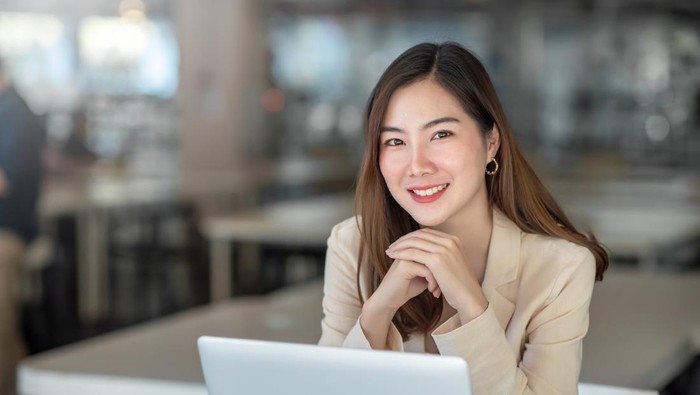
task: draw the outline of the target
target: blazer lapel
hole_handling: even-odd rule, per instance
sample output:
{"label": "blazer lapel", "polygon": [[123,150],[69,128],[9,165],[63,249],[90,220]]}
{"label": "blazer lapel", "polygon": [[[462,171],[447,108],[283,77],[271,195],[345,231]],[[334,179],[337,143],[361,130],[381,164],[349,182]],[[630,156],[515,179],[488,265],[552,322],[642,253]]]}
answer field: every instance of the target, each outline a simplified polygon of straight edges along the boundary
{"label": "blazer lapel", "polygon": [[520,261],[521,230],[494,206],[493,213],[493,226],[490,243],[484,280],[482,284],[483,292],[491,305],[502,327],[506,328],[513,314],[519,285],[517,281]]}

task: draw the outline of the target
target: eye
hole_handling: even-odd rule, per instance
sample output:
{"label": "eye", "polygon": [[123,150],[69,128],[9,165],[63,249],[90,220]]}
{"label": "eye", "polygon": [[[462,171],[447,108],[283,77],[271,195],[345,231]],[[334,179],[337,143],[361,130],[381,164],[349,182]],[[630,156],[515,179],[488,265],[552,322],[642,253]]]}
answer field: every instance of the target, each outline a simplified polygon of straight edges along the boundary
{"label": "eye", "polygon": [[442,130],[444,131],[439,131],[435,133],[432,139],[434,140],[443,139],[452,135],[453,133],[448,131]]}
{"label": "eye", "polygon": [[383,143],[383,144],[387,146],[397,146],[402,145],[405,143],[400,139],[396,138],[392,138],[387,140]]}

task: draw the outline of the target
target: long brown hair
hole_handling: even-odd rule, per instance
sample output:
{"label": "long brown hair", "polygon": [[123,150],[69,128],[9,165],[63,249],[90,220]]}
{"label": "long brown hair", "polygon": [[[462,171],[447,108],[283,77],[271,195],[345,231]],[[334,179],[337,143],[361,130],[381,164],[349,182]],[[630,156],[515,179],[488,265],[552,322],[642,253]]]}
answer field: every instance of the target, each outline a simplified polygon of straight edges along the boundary
{"label": "long brown hair", "polygon": [[[608,264],[608,254],[592,235],[588,237],[574,227],[525,159],[513,139],[510,127],[491,81],[484,67],[473,54],[458,44],[447,42],[442,44],[424,43],[410,48],[393,61],[380,78],[369,98],[366,113],[364,156],[359,175],[356,193],[356,201],[361,239],[356,279],[359,299],[363,300],[361,293],[361,271],[366,270],[365,278],[369,296],[376,290],[393,262],[384,252],[392,242],[409,232],[419,229],[419,225],[392,197],[380,172],[379,165],[379,138],[381,126],[389,102],[395,90],[418,81],[431,78],[454,96],[477,124],[485,136],[496,126],[500,132],[501,145],[496,155],[501,170],[494,176],[485,177],[490,204],[496,207],[525,232],[558,237],[588,248],[596,259],[596,279],[601,281]],[[442,300],[433,298],[428,292],[423,292],[400,308],[392,319],[405,341],[412,332],[426,332],[436,325],[442,313]]]}

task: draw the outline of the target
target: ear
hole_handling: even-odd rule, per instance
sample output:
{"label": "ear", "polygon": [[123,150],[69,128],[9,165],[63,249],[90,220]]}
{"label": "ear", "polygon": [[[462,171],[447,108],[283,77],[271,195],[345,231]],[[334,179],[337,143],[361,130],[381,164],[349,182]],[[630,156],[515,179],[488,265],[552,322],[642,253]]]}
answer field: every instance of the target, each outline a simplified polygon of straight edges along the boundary
{"label": "ear", "polygon": [[490,160],[495,157],[498,150],[500,146],[500,131],[497,125],[495,123],[492,129],[486,136],[487,152],[487,160],[491,161]]}

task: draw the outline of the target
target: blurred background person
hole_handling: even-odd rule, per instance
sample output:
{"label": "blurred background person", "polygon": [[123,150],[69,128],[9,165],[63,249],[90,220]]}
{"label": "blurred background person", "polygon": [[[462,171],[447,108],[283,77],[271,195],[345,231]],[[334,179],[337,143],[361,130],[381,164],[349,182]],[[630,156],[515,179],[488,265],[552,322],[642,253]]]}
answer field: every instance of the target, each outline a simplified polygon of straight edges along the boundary
{"label": "blurred background person", "polygon": [[38,229],[36,208],[42,175],[41,153],[44,139],[44,131],[37,117],[9,83],[6,72],[0,60],[0,395],[10,394],[14,392],[15,371],[17,362],[25,353],[20,327],[18,293],[19,272],[25,247],[37,236]]}

